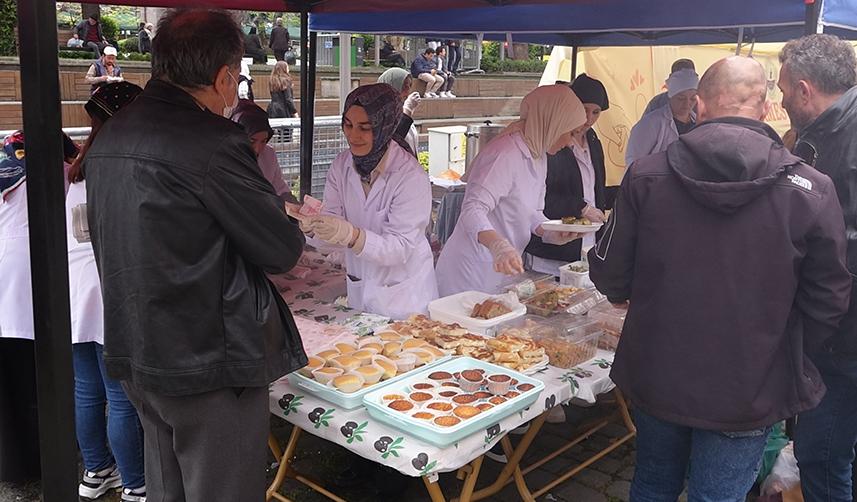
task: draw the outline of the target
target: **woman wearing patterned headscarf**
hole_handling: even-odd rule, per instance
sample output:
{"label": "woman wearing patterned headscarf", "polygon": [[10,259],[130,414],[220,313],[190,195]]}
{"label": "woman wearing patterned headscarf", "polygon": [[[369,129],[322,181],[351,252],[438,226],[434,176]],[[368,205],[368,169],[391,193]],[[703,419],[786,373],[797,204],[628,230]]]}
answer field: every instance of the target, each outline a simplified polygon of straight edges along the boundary
{"label": "woman wearing patterned headscarf", "polygon": [[572,132],[586,123],[586,114],[582,103],[566,85],[549,85],[535,89],[522,99],[519,120],[509,125],[504,131],[481,150],[468,171],[468,183],[458,222],[437,263],[438,286],[442,297],[469,290],[496,293],[508,282],[507,276],[523,273],[522,253],[533,235],[539,235],[547,244],[562,245],[581,236],[577,234],[544,230],[540,225],[549,219],[543,214],[547,165],[546,157],[556,153],[571,141]]}
{"label": "woman wearing patterned headscarf", "polygon": [[[433,258],[425,233],[431,214],[431,192],[428,177],[403,140],[393,135],[402,114],[402,104],[397,91],[387,84],[374,84],[356,88],[347,98],[343,111],[342,128],[350,148],[338,156],[330,167],[325,185],[322,214],[309,218],[298,216],[302,221],[302,228],[312,237],[311,241],[344,253],[348,279],[348,306],[364,311],[401,319],[415,312],[425,312],[429,302],[437,297]],[[289,214],[297,214],[297,208],[292,207]]]}
{"label": "woman wearing patterned headscarf", "polygon": [[86,184],[83,166],[87,150],[105,123],[124,106],[132,102],[143,89],[128,82],[108,84],[97,89],[84,107],[91,118],[92,130],[90,136],[68,173],[70,185],[66,199],[67,233],[73,362],[75,381],[75,401],[76,433],[84,466],[83,479],[79,486],[79,496],[93,500],[116,488],[123,487],[120,500],[130,502],[145,502],[146,492],[144,476],[142,430],[137,413],[118,381],[107,377],[102,356],[104,339],[101,289],[92,246],[85,231]]}

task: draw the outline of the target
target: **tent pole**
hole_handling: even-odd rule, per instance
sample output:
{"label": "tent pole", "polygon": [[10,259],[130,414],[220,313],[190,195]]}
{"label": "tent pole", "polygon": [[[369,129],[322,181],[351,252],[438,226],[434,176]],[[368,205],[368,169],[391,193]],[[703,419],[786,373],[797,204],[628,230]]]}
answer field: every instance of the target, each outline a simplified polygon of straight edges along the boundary
{"label": "tent pole", "polygon": [[311,187],[311,160],[307,157],[305,145],[309,143],[311,152],[311,132],[313,125],[309,112],[312,101],[309,80],[309,62],[311,53],[308,41],[308,6],[306,2],[302,7],[300,15],[301,43],[301,85],[300,116],[301,132],[299,177],[300,197],[301,202],[304,195],[310,193]]}
{"label": "tent pole", "polygon": [[573,82],[577,74],[578,56],[579,48],[577,45],[572,47],[571,70],[570,78],[569,82]]}
{"label": "tent pole", "polygon": [[340,55],[339,60],[339,77],[340,81],[339,104],[339,109],[342,109],[346,99],[351,90],[352,71],[351,60],[351,33],[340,33],[339,36]]}
{"label": "tent pole", "polygon": [[823,31],[822,27],[819,23],[823,0],[805,0],[806,5],[805,10],[806,14],[805,19],[805,25],[804,34],[807,35],[819,33]]}
{"label": "tent pole", "polygon": [[736,43],[736,48],[735,55],[740,55],[743,43],[744,33],[744,28],[742,25],[740,28],[739,26],[737,45]]}
{"label": "tent pole", "polygon": [[306,122],[302,122],[302,126],[301,143],[301,184],[306,194],[311,194],[312,188],[313,149],[314,139],[314,126],[315,110],[314,105],[317,62],[317,32],[312,31],[308,33],[309,37],[309,45],[307,71],[307,107],[304,115]]}
{"label": "tent pole", "polygon": [[374,53],[375,66],[380,66],[380,50],[381,38],[379,35],[375,35],[374,40]]}
{"label": "tent pole", "polygon": [[56,25],[56,6],[54,0],[17,0],[20,70],[27,167],[27,194],[37,382],[42,495],[45,502],[61,502],[77,499],[77,460],[74,418],[72,353],[71,348],[69,292],[61,131],[61,114],[56,30],[44,28]]}

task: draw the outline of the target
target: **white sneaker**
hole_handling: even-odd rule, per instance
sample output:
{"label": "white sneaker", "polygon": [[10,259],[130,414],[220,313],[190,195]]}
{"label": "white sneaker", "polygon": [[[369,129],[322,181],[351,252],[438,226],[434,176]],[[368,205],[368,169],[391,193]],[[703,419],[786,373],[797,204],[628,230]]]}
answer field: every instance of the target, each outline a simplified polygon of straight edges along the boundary
{"label": "white sneaker", "polygon": [[433,92],[427,92],[426,95],[427,98],[431,98],[432,99],[440,97],[435,93]]}
{"label": "white sneaker", "polygon": [[146,489],[145,485],[139,488],[135,489],[124,488],[122,492],[121,498],[121,502],[146,502]]}
{"label": "white sneaker", "polygon": [[440,97],[443,98],[449,98],[448,92],[444,91],[440,93]]}
{"label": "white sneaker", "polygon": [[447,91],[446,93],[448,98],[456,98],[458,97],[451,92],[452,91]]}
{"label": "white sneaker", "polygon": [[114,465],[97,472],[84,471],[82,482],[79,485],[79,496],[90,499],[97,499],[112,489],[121,487],[122,484],[119,469]]}

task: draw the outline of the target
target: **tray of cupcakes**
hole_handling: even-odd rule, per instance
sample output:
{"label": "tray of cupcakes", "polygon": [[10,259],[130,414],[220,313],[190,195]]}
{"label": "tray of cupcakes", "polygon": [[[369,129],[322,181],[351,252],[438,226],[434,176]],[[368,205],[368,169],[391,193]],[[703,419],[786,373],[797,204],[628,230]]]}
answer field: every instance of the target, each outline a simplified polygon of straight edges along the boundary
{"label": "tray of cupcakes", "polygon": [[365,395],[376,388],[403,379],[415,370],[434,366],[452,358],[447,352],[431,345],[425,340],[404,336],[389,331],[373,336],[360,337],[355,343],[341,342],[308,358],[308,365],[289,375],[289,381],[300,389],[345,409],[355,409],[361,406]]}
{"label": "tray of cupcakes", "polygon": [[505,367],[468,357],[457,358],[415,371],[401,379],[369,392],[363,398],[363,403],[371,416],[378,420],[437,446],[444,447],[498,423],[505,418],[530,406],[536,401],[545,387],[542,382]]}

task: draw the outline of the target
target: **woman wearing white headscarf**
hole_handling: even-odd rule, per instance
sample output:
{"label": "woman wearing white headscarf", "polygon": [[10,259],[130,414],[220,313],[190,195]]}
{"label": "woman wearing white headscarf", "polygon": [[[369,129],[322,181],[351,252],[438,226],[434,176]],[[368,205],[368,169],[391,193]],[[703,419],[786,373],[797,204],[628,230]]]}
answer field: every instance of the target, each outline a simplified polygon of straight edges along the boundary
{"label": "woman wearing white headscarf", "polygon": [[545,231],[540,225],[548,219],[543,214],[547,165],[547,154],[554,154],[571,142],[571,132],[586,123],[585,108],[568,86],[551,85],[538,88],[527,95],[521,103],[520,119],[507,127],[503,133],[483,148],[468,171],[469,177],[460,217],[453,233],[443,250],[437,264],[438,287],[442,297],[468,290],[498,292],[509,276],[523,273],[522,253],[532,234],[540,236],[545,243],[561,245],[581,236],[572,233]]}
{"label": "woman wearing white headscarf", "polygon": [[417,92],[411,92],[412,82],[412,78],[409,72],[401,68],[395,67],[387,70],[379,76],[378,82],[390,85],[398,92],[400,97],[403,102],[403,113],[394,135],[403,139],[411,148],[412,152],[416,155],[419,146],[418,133],[413,120],[413,115],[420,103],[420,94]]}

